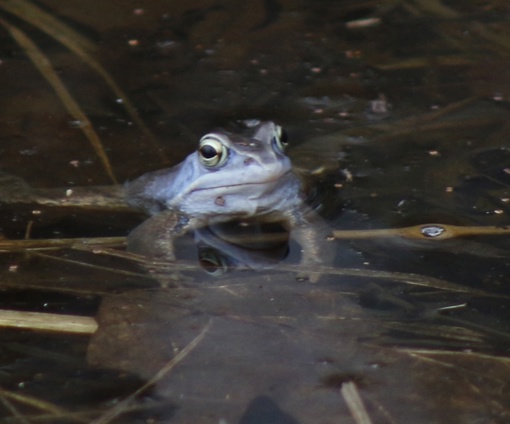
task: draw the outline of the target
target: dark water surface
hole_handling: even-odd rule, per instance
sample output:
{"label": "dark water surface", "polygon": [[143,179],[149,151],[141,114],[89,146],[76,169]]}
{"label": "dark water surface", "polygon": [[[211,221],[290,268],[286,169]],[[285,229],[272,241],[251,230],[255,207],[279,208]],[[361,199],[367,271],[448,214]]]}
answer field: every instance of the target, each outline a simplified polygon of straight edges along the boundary
{"label": "dark water surface", "polygon": [[[510,71],[510,6],[504,1],[215,0],[119,2],[42,0],[36,3],[15,0],[0,2],[0,199],[0,310],[61,314],[63,331],[74,315],[99,325],[85,334],[6,327],[0,331],[0,422],[193,423],[243,424],[266,423],[510,423],[510,245],[506,229],[510,222]],[[124,237],[146,218],[134,210],[91,207],[52,207],[18,201],[33,189],[72,189],[123,182],[148,171],[177,164],[194,149],[203,133],[235,120],[254,117],[276,121],[288,130],[292,161],[314,189],[313,205],[338,233],[335,260],[316,283],[296,280],[299,246],[274,243],[266,252],[228,250],[230,267],[220,268],[206,232],[198,248],[190,235],[178,241],[178,259],[184,275],[155,277],[121,248],[52,247],[29,249],[10,240]],[[388,232],[384,237],[366,230],[402,228],[434,223],[432,230],[464,231],[447,240]],[[70,103],[57,96],[49,64],[91,124],[71,113]],[[111,168],[84,135],[83,126],[94,128]],[[35,58],[33,42],[49,62]],[[136,116],[128,112],[129,100],[136,108]],[[484,228],[494,229],[491,235],[479,235]]]}

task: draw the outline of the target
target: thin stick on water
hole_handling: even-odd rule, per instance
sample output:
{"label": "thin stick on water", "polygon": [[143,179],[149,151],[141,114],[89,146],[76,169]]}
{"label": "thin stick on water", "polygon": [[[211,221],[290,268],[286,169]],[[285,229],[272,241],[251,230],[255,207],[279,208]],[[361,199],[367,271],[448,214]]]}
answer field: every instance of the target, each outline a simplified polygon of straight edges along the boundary
{"label": "thin stick on water", "polygon": [[95,319],[91,317],[57,314],[33,312],[8,310],[0,310],[0,327],[8,327],[12,328],[37,330],[68,333],[81,334],[92,334],[97,330],[98,325]]}
{"label": "thin stick on water", "polygon": [[341,390],[341,394],[356,424],[372,424],[372,422],[359,393],[359,392],[355,383],[353,381],[342,384]]}
{"label": "thin stick on water", "polygon": [[459,226],[436,223],[425,224],[408,227],[384,229],[362,230],[336,230],[332,232],[335,239],[365,239],[382,238],[401,237],[411,239],[432,240],[430,241],[443,240],[459,237],[478,236],[489,236],[510,235],[510,227],[471,226]]}

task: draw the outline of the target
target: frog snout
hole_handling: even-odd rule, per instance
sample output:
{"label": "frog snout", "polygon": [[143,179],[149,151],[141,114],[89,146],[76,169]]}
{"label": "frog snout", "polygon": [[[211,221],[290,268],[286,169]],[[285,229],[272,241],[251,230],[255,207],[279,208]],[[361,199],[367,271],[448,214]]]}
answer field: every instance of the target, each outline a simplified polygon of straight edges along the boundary
{"label": "frog snout", "polygon": [[273,157],[265,157],[261,155],[260,157],[246,157],[243,161],[244,166],[257,166],[265,168],[266,167],[271,167],[279,164],[277,160],[276,162]]}

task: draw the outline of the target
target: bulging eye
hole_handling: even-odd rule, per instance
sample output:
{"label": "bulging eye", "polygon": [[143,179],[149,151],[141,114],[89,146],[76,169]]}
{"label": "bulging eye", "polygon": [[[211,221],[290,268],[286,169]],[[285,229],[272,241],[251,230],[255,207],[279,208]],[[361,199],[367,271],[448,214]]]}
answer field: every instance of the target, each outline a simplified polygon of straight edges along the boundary
{"label": "bulging eye", "polygon": [[205,135],[200,141],[198,150],[199,158],[202,164],[207,167],[218,167],[224,164],[228,156],[228,152],[227,148],[219,139],[215,137],[210,135]]}
{"label": "bulging eye", "polygon": [[288,139],[287,134],[283,129],[281,126],[275,126],[275,133],[273,137],[274,143],[277,148],[278,148],[282,153],[288,145]]}
{"label": "bulging eye", "polygon": [[219,277],[227,273],[229,269],[229,264],[227,259],[221,254],[215,250],[210,248],[203,248],[199,250],[199,263],[206,273],[210,275],[215,277]]}

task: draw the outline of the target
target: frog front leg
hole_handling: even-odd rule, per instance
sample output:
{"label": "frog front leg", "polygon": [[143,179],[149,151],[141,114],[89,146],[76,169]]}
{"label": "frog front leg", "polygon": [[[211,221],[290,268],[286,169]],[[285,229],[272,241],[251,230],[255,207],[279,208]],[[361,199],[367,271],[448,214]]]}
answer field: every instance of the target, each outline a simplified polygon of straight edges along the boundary
{"label": "frog front leg", "polygon": [[324,219],[312,211],[308,210],[299,210],[291,216],[291,237],[301,246],[301,260],[300,264],[303,270],[298,273],[297,278],[308,280],[313,283],[317,283],[322,275],[318,272],[309,272],[321,266],[331,266],[335,255],[335,245],[332,241],[332,232],[330,226],[326,223]]}
{"label": "frog front leg", "polygon": [[[142,255],[153,263],[146,266],[149,272],[154,273],[161,273],[162,269],[168,269],[168,265],[174,263],[176,259],[175,254],[174,241],[179,237],[183,235],[190,229],[194,228],[194,219],[180,214],[174,211],[167,210],[153,216],[148,219],[138,226],[128,235],[127,242],[127,251]],[[169,273],[165,272],[172,280],[182,280],[182,276],[177,270],[173,270]]]}

